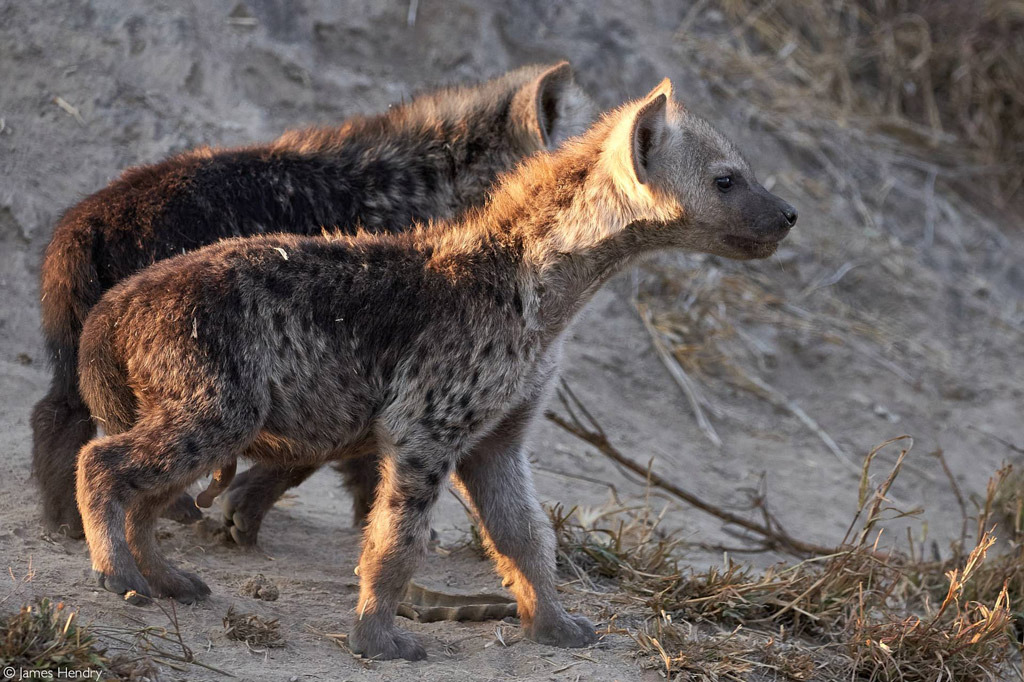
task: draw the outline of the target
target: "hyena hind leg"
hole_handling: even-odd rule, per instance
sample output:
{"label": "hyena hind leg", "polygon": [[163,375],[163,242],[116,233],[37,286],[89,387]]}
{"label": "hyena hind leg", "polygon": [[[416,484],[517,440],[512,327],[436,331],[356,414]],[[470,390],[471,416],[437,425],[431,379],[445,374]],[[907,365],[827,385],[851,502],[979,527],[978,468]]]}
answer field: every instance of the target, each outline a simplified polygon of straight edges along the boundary
{"label": "hyena hind leg", "polygon": [[556,591],[556,540],[550,521],[537,501],[528,460],[523,450],[523,435],[531,416],[527,407],[509,416],[488,436],[475,446],[472,452],[459,463],[456,472],[457,482],[469,499],[481,521],[485,545],[496,561],[498,571],[517,600],[519,614],[526,637],[540,643],[564,647],[583,647],[597,640],[593,625],[585,616],[568,614],[562,606]]}
{"label": "hyena hind leg", "polygon": [[180,496],[175,487],[169,491],[140,494],[127,511],[127,540],[141,571],[148,581],[154,597],[171,597],[183,603],[193,603],[210,595],[210,589],[198,576],[178,568],[171,563],[158,548],[155,533],[155,524],[168,504]]}
{"label": "hyena hind leg", "polygon": [[130,488],[119,479],[117,468],[128,463],[133,440],[130,432],[94,440],[83,448],[78,459],[76,495],[83,522],[84,531],[90,552],[92,567],[101,587],[116,594],[126,595],[132,603],[143,603],[153,595],[153,590],[142,574],[128,544],[126,528],[126,506],[131,500]]}
{"label": "hyena hind leg", "polygon": [[33,409],[31,420],[33,432],[33,475],[40,489],[44,522],[50,530],[65,532],[70,538],[81,538],[84,534],[81,517],[75,501],[75,462],[80,449],[96,435],[96,429],[89,412],[75,389],[56,377],[48,393]]}
{"label": "hyena hind leg", "polygon": [[399,448],[397,453],[382,455],[380,467],[380,484],[364,535],[363,548],[359,563],[360,591],[356,622],[347,641],[352,651],[369,658],[419,660],[426,657],[426,651],[412,634],[396,627],[394,619],[398,604],[418,563],[426,553],[429,537],[430,512],[450,471],[455,457],[449,449],[442,448],[435,442],[417,438],[418,443],[431,442],[430,446],[415,448]]}
{"label": "hyena hind leg", "polygon": [[192,482],[211,469],[230,461],[244,446],[243,438],[250,437],[248,430],[236,428],[229,432],[213,419],[198,425],[194,416],[175,419],[167,415],[141,420],[129,431],[93,441],[79,455],[77,493],[94,570],[104,589],[120,594],[132,591],[145,597],[170,596],[187,601],[203,596],[205,585],[197,585],[190,579],[180,580],[180,575],[156,549],[154,531],[156,516]]}

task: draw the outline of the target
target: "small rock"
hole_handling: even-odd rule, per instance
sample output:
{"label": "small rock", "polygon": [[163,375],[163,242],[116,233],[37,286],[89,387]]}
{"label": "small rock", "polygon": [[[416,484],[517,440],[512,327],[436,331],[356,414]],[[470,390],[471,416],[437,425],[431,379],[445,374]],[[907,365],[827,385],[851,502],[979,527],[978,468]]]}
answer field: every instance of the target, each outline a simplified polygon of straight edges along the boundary
{"label": "small rock", "polygon": [[873,408],[874,415],[885,419],[891,423],[897,423],[901,421],[901,418],[897,415],[893,413],[884,406],[880,404],[875,404]]}

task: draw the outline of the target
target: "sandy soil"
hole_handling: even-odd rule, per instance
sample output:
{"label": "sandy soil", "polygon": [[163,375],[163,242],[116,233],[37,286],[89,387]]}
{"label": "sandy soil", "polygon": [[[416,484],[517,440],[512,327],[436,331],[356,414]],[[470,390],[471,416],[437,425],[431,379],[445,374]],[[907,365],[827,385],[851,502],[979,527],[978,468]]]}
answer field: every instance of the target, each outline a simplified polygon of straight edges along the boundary
{"label": "sandy soil", "polygon": [[[49,381],[38,328],[37,281],[40,255],[60,211],[114,178],[121,169],[199,144],[235,144],[271,139],[288,127],[377,110],[436,83],[488,77],[525,62],[571,59],[581,83],[606,107],[638,95],[669,75],[682,99],[737,138],[762,176],[801,210],[800,223],[780,257],[760,264],[715,266],[767,276],[811,311],[839,304],[877,321],[887,340],[867,352],[841,340],[750,323],[745,328],[770,357],[760,376],[804,407],[855,458],[888,437],[909,432],[917,444],[893,495],[905,506],[924,506],[933,550],[941,555],[960,530],[960,513],[947,481],[930,453],[941,447],[966,494],[981,493],[990,474],[1013,453],[981,432],[1024,443],[1019,420],[1024,393],[1020,320],[1024,295],[1024,238],[1018,218],[953,222],[940,215],[932,247],[919,247],[927,217],[894,201],[881,204],[879,229],[866,230],[827,180],[745,116],[740,103],[723,100],[707,83],[717,65],[691,61],[675,33],[689,7],[669,0],[574,2],[421,1],[411,27],[407,3],[235,0],[194,3],[107,1],[0,3],[0,568],[10,572],[6,608],[42,595],[63,599],[96,623],[166,625],[160,610],[134,608],[95,590],[84,544],[42,533],[31,483],[29,411]],[[505,625],[507,647],[495,641],[495,623],[411,625],[429,644],[426,664],[359,662],[322,633],[346,633],[354,618],[358,534],[349,527],[349,502],[330,471],[318,475],[268,515],[258,551],[242,552],[220,541],[214,514],[200,527],[161,526],[163,541],[173,558],[206,577],[214,592],[210,601],[177,610],[183,636],[202,662],[247,679],[393,679],[654,680],[634,659],[631,639],[613,633],[582,657],[517,639],[515,626]],[[630,301],[635,281],[646,282],[648,268],[625,274],[600,293],[576,327],[568,346],[565,376],[622,449],[717,505],[737,506],[765,472],[771,509],[797,537],[824,544],[838,542],[856,506],[857,479],[797,420],[749,393],[715,387],[724,414],[714,422],[725,443],[717,450],[701,435],[684,396],[661,364]],[[606,481],[626,500],[642,499],[643,487],[593,451],[546,422],[532,443],[539,489],[546,502],[599,507],[608,500]],[[489,564],[469,550],[432,554],[417,578],[425,584],[460,591],[499,589]],[[260,654],[224,637],[222,619],[230,606],[280,619],[287,646]],[[694,542],[736,542],[717,521],[671,504],[665,522]],[[447,497],[434,518],[445,548],[465,539],[470,523],[454,498]],[[239,595],[240,583],[260,572],[280,586],[280,600],[267,603]],[[567,585],[565,600],[604,625],[613,614]],[[192,666],[183,672],[163,669],[165,679],[221,679],[218,673]],[[676,255],[659,258],[659,266],[686,269],[702,261]],[[722,561],[721,556],[694,548],[690,559],[695,568]],[[845,263],[855,266],[835,283],[827,282]],[[762,566],[778,557],[758,554],[751,559]]]}

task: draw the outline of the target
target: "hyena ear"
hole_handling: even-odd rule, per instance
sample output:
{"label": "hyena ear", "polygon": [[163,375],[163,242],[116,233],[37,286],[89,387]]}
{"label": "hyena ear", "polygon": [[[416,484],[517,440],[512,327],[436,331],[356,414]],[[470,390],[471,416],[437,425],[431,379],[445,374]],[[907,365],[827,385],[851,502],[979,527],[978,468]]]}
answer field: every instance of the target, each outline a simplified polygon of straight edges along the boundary
{"label": "hyena ear", "polygon": [[585,97],[575,84],[571,67],[568,62],[563,61],[546,69],[523,88],[519,99],[526,110],[523,115],[529,129],[538,139],[542,147],[551,150],[555,148],[566,139],[584,130],[589,123],[589,117],[580,110],[585,108]]}
{"label": "hyena ear", "polygon": [[667,78],[646,96],[642,104],[633,117],[630,133],[630,156],[633,173],[639,183],[646,184],[649,180],[649,170],[653,156],[666,137],[667,127],[666,116],[668,99],[671,95],[672,89],[671,83]]}

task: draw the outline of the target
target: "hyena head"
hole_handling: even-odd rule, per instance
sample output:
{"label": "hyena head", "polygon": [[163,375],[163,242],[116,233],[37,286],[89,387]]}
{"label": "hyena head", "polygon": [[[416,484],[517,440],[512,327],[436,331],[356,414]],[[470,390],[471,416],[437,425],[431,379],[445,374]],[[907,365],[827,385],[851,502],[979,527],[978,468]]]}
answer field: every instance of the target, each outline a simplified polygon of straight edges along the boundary
{"label": "hyena head", "polygon": [[526,157],[542,149],[553,150],[566,140],[585,132],[595,118],[596,108],[584,91],[575,83],[569,62],[555,64],[526,66],[475,86],[458,86],[419,96],[408,105],[407,117],[421,121],[438,132],[451,153],[461,205],[481,205],[497,176],[513,168]]}
{"label": "hyena head", "polygon": [[767,190],[757,180],[749,164],[731,142],[705,120],[691,113],[672,99],[672,85],[667,79],[645,97],[619,110],[610,124],[612,128],[602,151],[602,159],[616,185],[639,237],[651,247],[680,247],[737,259],[765,258],[773,254],[797,219],[796,209]]}

